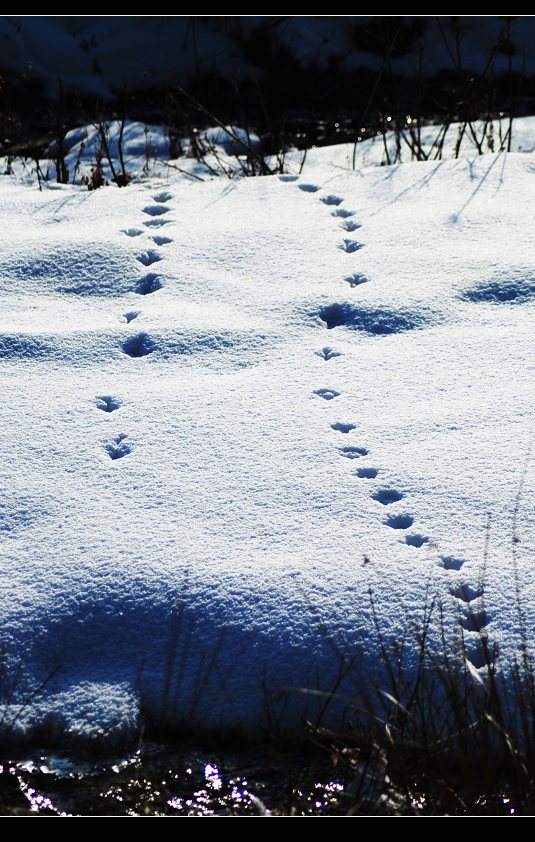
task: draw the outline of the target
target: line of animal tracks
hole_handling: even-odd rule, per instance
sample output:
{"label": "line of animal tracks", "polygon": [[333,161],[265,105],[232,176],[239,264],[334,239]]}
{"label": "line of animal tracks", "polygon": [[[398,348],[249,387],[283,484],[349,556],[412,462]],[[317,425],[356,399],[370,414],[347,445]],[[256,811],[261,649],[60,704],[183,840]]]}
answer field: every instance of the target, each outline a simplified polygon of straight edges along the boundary
{"label": "line of animal tracks", "polygon": [[[483,581],[472,584],[466,582],[460,573],[464,563],[462,559],[441,555],[436,543],[418,527],[417,519],[411,511],[409,495],[403,489],[381,483],[382,470],[376,454],[371,451],[361,436],[358,418],[340,418],[336,412],[330,412],[326,422],[340,440],[336,449],[337,457],[350,463],[356,481],[369,483],[369,498],[384,526],[402,536],[402,541],[416,551],[428,549],[437,554],[438,562],[446,571],[450,581],[449,590],[459,615],[461,627],[466,635],[463,650],[475,668],[483,667],[487,663],[486,628],[489,621],[484,604]],[[140,242],[150,238],[150,246],[140,250],[136,257],[144,272],[135,283],[134,291],[141,297],[156,293],[165,286],[161,275],[156,271],[164,256],[162,249],[174,242],[160,231],[171,221],[168,217],[171,209],[167,204],[174,198],[170,192],[160,192],[152,197],[153,203],[143,208],[144,219],[140,226],[122,229],[125,236]],[[357,295],[359,287],[371,281],[357,268],[358,254],[365,246],[365,242],[352,238],[364,228],[355,210],[344,208],[344,198],[324,191],[316,184],[302,182],[296,176],[280,176],[280,180],[323,204],[342,235],[337,247],[347,256],[347,270],[340,281]],[[329,374],[312,394],[320,402],[325,401],[334,410],[342,393],[336,386],[336,362],[343,354],[327,343],[315,353],[329,368]],[[346,303],[332,303],[322,308],[319,315],[327,331],[352,327],[348,313],[351,307]],[[147,333],[128,329],[121,347],[125,354],[134,359],[146,356],[154,350],[153,342]],[[117,429],[115,434],[104,446],[104,451],[112,462],[119,460],[134,452],[127,432]],[[103,412],[112,413],[122,405],[121,399],[113,395],[98,395],[95,406]],[[131,325],[141,313],[136,309],[123,313],[121,318],[125,325]],[[389,333],[394,332],[387,327],[371,331],[377,334],[376,341],[386,341]],[[374,563],[364,555],[363,564]],[[415,324],[419,314],[414,314]],[[402,325],[400,329],[414,325]]]}
{"label": "line of animal tracks", "polygon": [[[404,534],[404,543],[417,549],[428,547],[437,552],[438,546],[421,531],[409,531],[415,524],[416,519],[406,508],[407,495],[401,489],[381,485],[381,469],[375,464],[370,464],[370,451],[359,437],[358,442],[352,443],[359,434],[358,420],[337,420],[333,417],[329,421],[331,429],[352,442],[337,447],[339,457],[358,463],[353,476],[371,483],[370,499],[388,511],[383,516],[383,525]],[[450,580],[449,592],[454,599],[461,626],[466,636],[463,645],[464,653],[474,667],[481,668],[487,665],[489,657],[485,629],[490,620],[485,609],[483,583],[481,579],[475,585],[460,581],[459,574],[464,563],[462,559],[438,554],[438,562],[448,573]],[[279,176],[282,181],[289,182],[306,194],[315,197],[329,209],[331,216],[343,233],[343,238],[337,247],[348,255],[348,271],[342,280],[353,290],[369,282],[367,277],[353,267],[354,257],[365,245],[362,241],[345,238],[345,233],[353,233],[362,228],[362,223],[356,219],[356,211],[342,207],[344,199],[338,195],[322,193],[320,186],[310,183],[302,183],[297,176]],[[320,310],[320,317],[329,330],[346,326],[347,309],[344,305],[336,303]],[[343,393],[332,386],[322,386],[314,391],[315,397],[333,403]],[[329,365],[343,354],[327,344],[315,353]],[[364,556],[363,564],[371,563],[368,557]],[[335,379],[331,375],[330,384]]]}
{"label": "line of animal tracks", "polygon": [[[171,193],[161,192],[152,197],[154,204],[144,207],[143,212],[148,218],[141,223],[150,231],[161,228],[169,222],[164,216],[171,210],[166,205],[173,197]],[[122,349],[125,354],[133,358],[147,356],[153,349],[152,342],[146,333],[141,332],[129,335],[122,344]],[[126,441],[128,434],[121,432],[109,443],[104,446],[104,450],[112,461],[120,459],[132,453],[133,447]],[[140,296],[150,295],[163,288],[162,278],[152,270],[138,279],[133,290]],[[150,247],[138,253],[136,259],[144,267],[150,267],[162,261],[163,256],[158,249]],[[96,398],[97,408],[110,414],[121,407],[121,401],[112,395],[101,395]],[[151,234],[151,241],[160,248],[173,242],[172,238],[158,234]],[[139,238],[147,232],[142,228],[132,227],[121,230],[128,238]],[[140,314],[140,310],[132,310],[123,314],[122,321],[130,325]]]}

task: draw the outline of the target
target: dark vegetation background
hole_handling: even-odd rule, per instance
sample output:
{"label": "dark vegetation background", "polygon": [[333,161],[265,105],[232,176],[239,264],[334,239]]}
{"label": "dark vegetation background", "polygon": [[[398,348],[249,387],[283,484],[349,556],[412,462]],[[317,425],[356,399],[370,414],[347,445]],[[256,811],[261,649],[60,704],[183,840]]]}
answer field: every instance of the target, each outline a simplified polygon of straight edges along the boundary
{"label": "dark vegetation background", "polygon": [[178,136],[211,123],[210,113],[220,121],[248,127],[261,136],[266,154],[286,145],[305,147],[367,137],[408,116],[441,123],[534,113],[535,103],[535,61],[531,47],[535,40],[534,17],[342,17],[228,17],[3,16],[0,20],[0,153],[36,155],[75,126],[116,117],[168,125]]}

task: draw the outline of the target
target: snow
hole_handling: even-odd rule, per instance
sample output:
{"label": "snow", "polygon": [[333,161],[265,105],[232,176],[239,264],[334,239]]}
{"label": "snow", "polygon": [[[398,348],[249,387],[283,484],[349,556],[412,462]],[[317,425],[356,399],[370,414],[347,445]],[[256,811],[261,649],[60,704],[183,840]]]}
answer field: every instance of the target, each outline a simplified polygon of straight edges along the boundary
{"label": "snow", "polygon": [[[262,153],[258,136],[235,126],[214,126],[197,134],[195,150],[190,137],[184,136],[178,140],[184,154],[177,158],[170,158],[171,146],[168,131],[164,127],[128,120],[123,123],[116,120],[76,128],[68,132],[63,141],[62,148],[68,183],[79,185],[90,179],[100,154],[104,179],[112,181],[116,173],[121,174],[123,162],[129,179],[146,182],[147,176],[169,179],[178,172],[194,181],[204,181],[223,176],[230,178],[252,172],[252,166],[248,156]],[[357,142],[325,147],[314,147],[305,151],[290,148],[278,157],[266,157],[266,163],[274,173],[282,159],[290,180],[321,166],[323,178],[329,178],[340,170],[358,170],[369,167],[417,161],[416,127],[408,123],[401,128],[403,139],[399,145],[394,131]],[[460,156],[464,158],[507,150],[510,142],[510,150],[516,152],[533,152],[535,148],[535,117],[525,117],[514,120],[511,126],[508,118],[497,118],[489,122],[474,121],[469,129],[466,123],[453,122],[446,130],[440,125],[422,125],[420,132],[421,158],[436,162]],[[5,158],[5,168],[33,185],[37,177],[35,162]],[[326,193],[320,197],[323,203],[332,205],[347,233],[357,230],[360,225],[344,207],[337,206],[338,198],[333,194]],[[56,182],[56,159],[59,147],[55,141],[48,148],[39,165],[45,180]],[[307,183],[304,177],[297,187],[304,192],[316,193],[319,185]],[[165,214],[165,209],[155,207],[154,214]],[[162,222],[153,221],[154,228]]]}
{"label": "snow", "polygon": [[[349,170],[411,162],[417,160],[417,145],[411,137],[411,131],[416,135],[415,125],[408,123],[400,128],[403,137],[398,148],[394,131],[361,140],[355,144],[345,143],[330,147],[315,147],[306,151],[290,150],[284,158],[289,174],[299,174],[304,160],[304,173],[308,172],[310,167],[323,166],[325,177],[329,168],[332,176],[337,169]],[[508,150],[509,120],[504,118],[486,122],[478,120],[472,123],[473,134],[465,123],[452,122],[445,131],[442,125],[426,125],[421,127],[421,159],[437,162],[446,159],[461,157],[465,159]],[[525,117],[512,121],[510,152],[535,152],[535,118]],[[300,188],[306,191],[311,186],[301,183]]]}
{"label": "snow", "polygon": [[[69,131],[63,140],[62,151],[69,171],[73,173],[83,164],[95,164],[97,153],[101,151],[106,165],[107,156],[110,156],[116,168],[120,165],[120,155],[119,148],[121,148],[126,168],[139,168],[156,159],[169,159],[170,153],[169,140],[163,127],[143,124],[135,121],[128,121],[122,126],[120,121],[103,122],[99,124],[82,127]],[[58,153],[58,145],[55,141],[46,152],[47,157],[54,158]]]}
{"label": "snow", "polygon": [[260,142],[258,136],[235,126],[217,126],[202,132],[202,140],[208,147],[213,146],[219,147],[228,155],[241,155],[246,154],[248,150],[257,148]]}
{"label": "snow", "polygon": [[[385,639],[398,640],[434,593],[443,602],[448,629],[461,617],[473,663],[478,664],[479,623],[499,647],[499,668],[506,671],[519,645],[516,575],[529,630],[534,629],[534,585],[530,563],[535,534],[531,503],[535,476],[529,456],[533,425],[533,155],[516,153],[348,170],[339,166],[337,148],[311,151],[301,177],[192,181],[178,174],[90,191],[70,185],[47,189],[14,177],[2,179],[0,212],[4,244],[0,260],[1,490],[2,643],[8,665],[5,724],[22,731],[34,723],[55,721],[75,734],[120,735],[139,726],[140,703],[162,718],[256,728],[275,716],[286,727],[298,727],[324,700],[299,690],[335,687],[341,654],[354,659],[352,679],[373,676],[381,658],[368,595],[371,587]],[[437,620],[430,635],[441,643]]]}

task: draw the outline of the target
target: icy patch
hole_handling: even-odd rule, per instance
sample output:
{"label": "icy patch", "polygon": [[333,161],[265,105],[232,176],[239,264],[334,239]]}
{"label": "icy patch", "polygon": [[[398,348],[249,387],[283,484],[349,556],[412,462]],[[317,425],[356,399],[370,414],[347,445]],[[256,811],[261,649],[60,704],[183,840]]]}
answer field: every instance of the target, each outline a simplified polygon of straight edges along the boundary
{"label": "icy patch", "polygon": [[124,342],[122,346],[122,349],[127,356],[134,358],[140,358],[148,355],[154,352],[157,346],[153,340],[145,333],[141,333],[131,337]]}

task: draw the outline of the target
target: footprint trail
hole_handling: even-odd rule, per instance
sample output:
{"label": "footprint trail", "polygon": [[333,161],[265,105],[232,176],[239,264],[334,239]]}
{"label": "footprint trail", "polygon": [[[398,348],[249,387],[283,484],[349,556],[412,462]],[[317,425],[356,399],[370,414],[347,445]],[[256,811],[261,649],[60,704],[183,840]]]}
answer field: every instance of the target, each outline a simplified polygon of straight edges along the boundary
{"label": "footprint trail", "polygon": [[[449,590],[453,599],[458,603],[461,626],[467,637],[476,637],[476,645],[467,646],[468,657],[475,668],[488,666],[486,650],[483,644],[489,619],[484,604],[484,591],[481,584],[474,586],[464,581],[458,581],[464,560],[450,556],[440,556],[440,563],[452,581]],[[427,547],[434,547],[429,537],[419,532],[407,532],[415,523],[415,517],[407,511],[393,511],[383,520],[384,525],[396,532],[406,533],[401,542],[417,551]],[[340,207],[344,198],[333,194],[319,196],[319,201],[328,206],[334,206],[331,215],[343,231],[350,233],[360,229],[362,225],[355,217],[355,211]],[[335,304],[319,308],[319,315],[328,330],[347,324],[348,319],[348,305]],[[405,498],[405,494],[396,488],[384,487],[373,490],[370,496],[372,500],[382,506],[395,509]],[[337,449],[340,456],[351,459],[366,458],[370,453],[365,447],[349,446]],[[354,474],[357,478],[374,482],[380,473],[378,468],[366,465],[358,467]],[[370,281],[361,271],[344,276],[343,281],[354,289]],[[352,239],[346,238],[336,247],[347,254],[353,254],[363,248],[364,244]],[[354,431],[357,425],[338,421],[330,424],[331,429],[345,435]],[[334,389],[321,388],[313,393],[326,400],[332,400],[341,394]],[[327,346],[314,353],[325,361],[329,361],[340,354]],[[302,192],[317,193],[320,188],[316,185],[302,183],[297,185]],[[281,176],[281,181],[296,181],[297,177]],[[388,332],[381,331],[386,336]]]}

